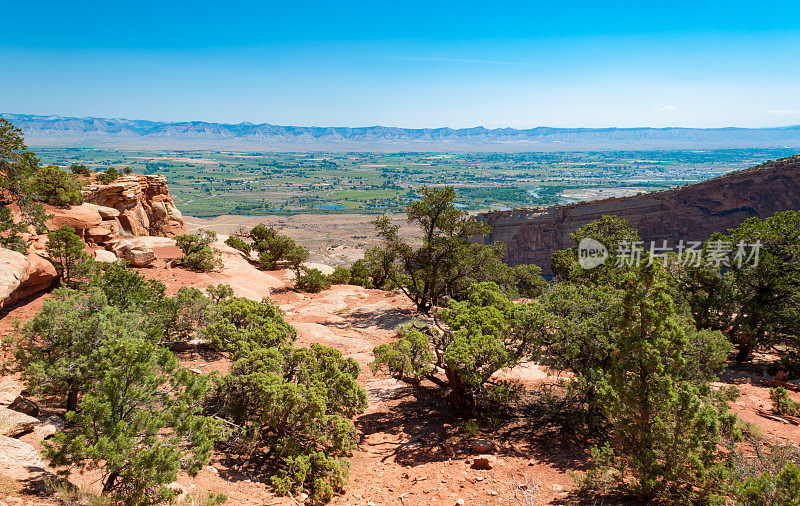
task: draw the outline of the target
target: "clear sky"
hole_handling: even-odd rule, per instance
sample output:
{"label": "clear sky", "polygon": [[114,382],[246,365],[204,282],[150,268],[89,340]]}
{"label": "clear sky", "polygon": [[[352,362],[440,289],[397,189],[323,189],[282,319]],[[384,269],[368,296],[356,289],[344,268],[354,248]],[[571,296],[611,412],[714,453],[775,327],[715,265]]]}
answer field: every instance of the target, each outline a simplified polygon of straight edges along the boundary
{"label": "clear sky", "polygon": [[800,1],[732,1],[538,2],[456,2],[376,1],[369,2],[235,1],[44,2],[29,0],[0,3],[0,112],[145,119],[269,123],[286,125],[438,127],[631,126],[770,126],[800,124]]}

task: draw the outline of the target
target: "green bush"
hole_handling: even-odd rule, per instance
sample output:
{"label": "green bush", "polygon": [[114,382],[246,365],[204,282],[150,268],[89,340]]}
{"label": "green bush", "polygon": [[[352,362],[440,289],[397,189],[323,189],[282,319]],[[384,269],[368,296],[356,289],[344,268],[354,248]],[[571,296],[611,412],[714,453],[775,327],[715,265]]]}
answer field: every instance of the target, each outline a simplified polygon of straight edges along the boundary
{"label": "green bush", "polygon": [[213,442],[220,434],[219,422],[199,414],[209,383],[206,377],[195,375],[179,367],[176,359],[169,351],[145,339],[117,336],[102,343],[97,352],[98,379],[80,402],[78,410],[67,414],[68,428],[44,443],[46,457],[54,467],[101,469],[103,478],[103,492],[127,504],[161,504],[177,496],[180,491],[165,486],[175,481],[180,469],[193,475],[205,465],[211,455]]}
{"label": "green bush", "polygon": [[283,495],[306,488],[315,501],[328,501],[347,484],[349,461],[345,458],[357,445],[357,433],[351,419],[366,408],[366,392],[357,382],[360,367],[352,358],[344,359],[339,351],[313,343],[310,348],[295,349],[290,346],[253,349],[235,361],[229,374],[221,379],[219,389],[225,415],[241,428],[238,452],[260,463],[258,468],[268,473],[277,493]]}
{"label": "green bush", "polygon": [[[374,248],[365,252],[365,265],[369,270],[371,284],[377,288],[399,288],[415,305],[418,312],[427,314],[435,307],[445,304],[448,299],[463,300],[468,296],[471,285],[488,281],[495,282],[503,292],[513,298],[518,298],[520,288],[531,294],[544,287],[544,280],[535,281],[534,268],[514,269],[502,262],[506,246],[500,242],[485,244],[473,239],[488,235],[492,228],[487,224],[477,220],[455,204],[456,193],[453,187],[436,188],[422,187],[415,192],[422,197],[406,206],[407,221],[419,227],[422,235],[421,245],[411,244],[399,236],[399,227],[384,216],[374,221],[377,233],[383,241],[381,248]],[[358,273],[357,282],[362,283],[365,277]]]}
{"label": "green bush", "polygon": [[55,267],[60,278],[65,284],[69,285],[78,277],[89,273],[91,258],[84,252],[85,244],[72,227],[63,226],[55,230],[49,231],[47,235],[48,239],[46,246],[48,257]]}
{"label": "green bush", "polygon": [[0,247],[9,249],[25,254],[28,248],[26,243],[20,235],[28,232],[28,225],[24,222],[15,222],[11,209],[6,206],[0,206]]}
{"label": "green bush", "polygon": [[90,169],[84,165],[80,164],[73,164],[70,166],[70,170],[73,174],[83,176],[89,177],[92,173],[91,169]]}
{"label": "green bush", "polygon": [[549,319],[550,336],[545,346],[544,360],[547,365],[557,371],[568,370],[574,374],[574,380],[568,383],[569,392],[575,400],[586,405],[589,415],[594,419],[599,413],[597,386],[605,371],[610,368],[618,345],[616,332],[622,320],[622,293],[610,287],[587,284],[574,284],[561,282],[552,286],[540,299]]}
{"label": "green bush", "polygon": [[[411,385],[424,396],[429,390],[422,382],[427,380],[439,386],[447,386],[450,390],[448,399],[453,409],[460,414],[471,415],[479,408],[489,406],[492,398],[489,380],[494,373],[503,368],[515,366],[523,357],[534,354],[544,338],[544,315],[539,306],[532,304],[515,304],[506,297],[495,283],[488,282],[472,285],[468,298],[464,301],[453,301],[440,317],[445,326],[437,326],[423,330],[411,329],[398,341],[374,348],[375,361],[371,365],[374,371],[384,368],[396,379]],[[439,375],[439,370],[444,372],[444,380]]]}
{"label": "green bush", "polygon": [[284,345],[293,342],[296,337],[296,331],[284,320],[282,311],[268,299],[258,302],[239,297],[230,297],[221,301],[212,308],[211,322],[205,328],[203,335],[211,341],[218,348],[235,354],[262,347],[266,348]]}
{"label": "green bush", "polygon": [[218,250],[213,249],[209,246],[216,238],[216,233],[212,231],[203,230],[196,234],[184,234],[175,237],[176,244],[184,254],[181,264],[187,268],[203,272],[207,272],[217,268],[221,268],[222,264]]}
{"label": "green bush", "polygon": [[731,346],[720,332],[698,332],[692,324],[678,309],[670,293],[665,273],[659,263],[626,273],[620,283],[624,288],[622,320],[611,331],[609,342],[614,343],[613,359],[597,384],[600,404],[611,428],[610,451],[622,481],[618,484],[642,499],[658,498],[675,502],[704,501],[720,485],[716,483],[722,456],[718,448],[723,435],[734,431],[735,416],[727,412],[726,399],[711,390],[710,381],[723,370]]}
{"label": "green bush", "polygon": [[56,166],[48,166],[44,167],[38,167],[33,173],[28,182],[30,195],[35,201],[42,202],[57,206],[79,205],[83,203],[83,198],[81,192],[82,183],[73,175],[63,170]]}
{"label": "green bush", "polygon": [[793,401],[789,396],[787,388],[781,387],[777,387],[770,389],[770,396],[773,406],[773,412],[780,415],[800,416],[800,402]]}
{"label": "green bush", "polygon": [[[716,267],[684,268],[677,276],[689,301],[691,310],[700,326],[724,331],[738,348],[736,360],[740,362],[747,360],[756,349],[778,345],[786,348],[782,358],[785,366],[800,365],[796,359],[800,354],[800,262],[800,211],[785,211],[764,219],[752,218],[724,234],[714,234],[705,244],[705,253],[713,245],[719,249],[727,249],[729,253],[724,260],[730,265],[720,264]],[[736,258],[740,243],[750,245],[760,242],[757,266],[743,257]],[[800,375],[800,367],[788,371]]]}
{"label": "green bush", "polygon": [[366,288],[373,288],[373,285],[371,281],[370,271],[367,267],[366,261],[363,259],[357,259],[351,266],[349,270],[350,274],[349,284],[360,286]]}
{"label": "green bush", "polygon": [[730,491],[737,505],[752,506],[800,506],[800,448],[795,444],[765,444],[759,440],[750,440],[746,454],[741,449],[730,445],[729,465],[732,471]]}
{"label": "green bush", "polygon": [[301,264],[308,259],[309,254],[307,250],[298,244],[288,236],[280,234],[275,228],[269,227],[263,224],[258,224],[250,230],[249,235],[253,242],[251,248],[257,252],[259,257],[258,263],[260,268],[267,270],[277,270],[279,262],[286,262],[299,274]]}
{"label": "green bush", "polygon": [[76,411],[80,396],[90,388],[101,374],[98,353],[104,342],[126,336],[145,337],[141,319],[109,305],[104,293],[97,289],[81,292],[66,288],[59,288],[53,297],[45,301],[42,310],[20,328],[17,358],[23,379],[31,390],[39,394],[63,396],[67,411]]}
{"label": "green bush", "polygon": [[[629,266],[622,267],[617,265],[619,246],[626,242],[636,242],[641,240],[637,230],[629,225],[627,220],[613,216],[604,216],[587,224],[569,235],[575,246],[567,249],[558,251],[553,254],[551,261],[551,268],[557,280],[578,283],[591,283],[603,285],[614,286],[623,272],[629,270]],[[608,252],[608,257],[604,263],[592,269],[583,269],[578,262],[578,246],[584,238],[594,239],[604,245]]]}
{"label": "green bush", "polygon": [[[160,346],[166,335],[194,335],[212,320],[223,325],[227,323],[216,310],[218,306],[196,289],[182,288],[174,298],[166,297],[164,285],[156,281],[148,281],[118,261],[95,273],[83,291],[60,287],[45,303],[41,311],[18,329],[16,363],[27,389],[45,399],[52,395],[66,401],[68,426],[45,444],[45,455],[54,467],[102,470],[103,493],[124,504],[153,504],[167,502],[179,492],[165,486],[175,481],[179,469],[192,474],[202,467],[210,456],[213,441],[221,432],[216,421],[201,415],[209,385],[208,379],[180,368],[172,353]],[[257,343],[271,329],[261,323],[258,312],[246,311],[240,316],[246,340]],[[212,290],[217,301],[226,298],[229,292],[223,285]],[[275,308],[265,307],[274,323]],[[281,331],[280,343],[286,341],[287,332]]]}
{"label": "green bush", "polygon": [[331,284],[348,284],[350,281],[350,270],[346,267],[341,266],[337,266],[332,274],[329,275],[329,279]]}
{"label": "green bush", "polygon": [[148,280],[136,270],[128,268],[126,261],[119,261],[104,265],[91,279],[89,285],[102,291],[107,299],[109,305],[116,307],[123,311],[142,315],[140,326],[146,333],[149,339],[155,342],[169,342],[175,339],[176,327],[176,321],[179,310],[179,304],[177,300],[166,296],[166,286],[158,280]]}
{"label": "green bush", "polygon": [[314,268],[309,269],[303,268],[301,273],[297,278],[295,284],[295,290],[311,293],[317,293],[330,287],[331,285],[331,280],[318,269]]}
{"label": "green bush", "polygon": [[97,175],[97,179],[103,184],[108,184],[119,178],[121,174],[113,167],[109,167],[105,172],[99,173]]}
{"label": "green bush", "polygon": [[[3,196],[0,200],[0,245],[11,248],[24,253],[27,248],[19,235],[28,232],[28,226],[33,226],[41,233],[46,229],[44,224],[46,216],[41,202],[37,202],[35,193],[29,183],[35,179],[34,175],[39,171],[39,162],[35,155],[26,146],[20,130],[4,118],[0,118],[0,192]],[[7,204],[15,204],[21,217],[17,221]]]}
{"label": "green bush", "polygon": [[225,244],[249,256],[251,249],[251,245],[240,238],[234,236],[230,236],[225,240]]}
{"label": "green bush", "polygon": [[234,292],[233,288],[229,285],[225,284],[218,284],[217,286],[210,285],[205,289],[214,304],[218,304],[223,301],[233,297],[234,296]]}
{"label": "green bush", "polygon": [[534,264],[515,265],[511,269],[512,275],[515,281],[515,288],[518,292],[519,296],[532,299],[538,297],[547,289],[548,285],[547,281],[541,276],[541,267]]}

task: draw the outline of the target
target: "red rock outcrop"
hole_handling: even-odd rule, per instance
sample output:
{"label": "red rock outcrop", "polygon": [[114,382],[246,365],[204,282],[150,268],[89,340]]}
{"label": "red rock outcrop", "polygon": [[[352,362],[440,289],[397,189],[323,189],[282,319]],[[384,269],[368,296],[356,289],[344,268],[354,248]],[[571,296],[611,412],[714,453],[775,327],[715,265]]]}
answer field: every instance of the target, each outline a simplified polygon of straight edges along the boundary
{"label": "red rock outcrop", "polygon": [[27,255],[0,247],[0,308],[18,301],[33,294],[46,289],[52,284],[57,275],[55,268],[51,263],[37,253],[36,250],[30,249]]}
{"label": "red rock outcrop", "polygon": [[568,235],[578,228],[605,215],[614,215],[625,219],[638,230],[643,241],[670,241],[668,245],[681,240],[706,240],[713,232],[722,232],[737,226],[750,217],[767,217],[782,211],[800,209],[800,155],[779,160],[696,184],[654,193],[536,209],[523,209],[480,214],[477,218],[492,225],[492,232],[485,242],[504,242],[507,246],[507,262],[511,264],[534,263],[542,267],[544,274],[550,274],[550,261],[552,252],[574,246]]}
{"label": "red rock outcrop", "polygon": [[[117,224],[119,235],[145,235],[171,237],[185,233],[185,226],[180,212],[176,207],[171,197],[164,177],[157,175],[125,175],[108,184],[91,183],[82,190],[85,201],[118,211],[117,216],[107,212],[103,219],[106,225]],[[92,232],[102,236],[106,230],[98,230]]]}

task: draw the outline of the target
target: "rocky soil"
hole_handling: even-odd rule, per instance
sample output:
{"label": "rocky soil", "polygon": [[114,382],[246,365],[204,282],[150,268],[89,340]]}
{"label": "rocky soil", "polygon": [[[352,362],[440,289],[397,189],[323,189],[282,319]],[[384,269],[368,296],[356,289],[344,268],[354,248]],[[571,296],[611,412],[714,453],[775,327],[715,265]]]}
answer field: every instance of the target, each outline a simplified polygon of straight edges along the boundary
{"label": "rocky soil", "polygon": [[[397,326],[413,317],[411,305],[401,294],[339,285],[318,294],[300,294],[291,290],[293,274],[284,270],[268,272],[257,271],[240,253],[220,243],[214,245],[222,251],[224,266],[220,272],[197,273],[170,266],[170,260],[181,256],[172,239],[160,237],[140,237],[140,244],[154,253],[156,259],[151,266],[140,270],[146,277],[163,281],[173,294],[182,286],[206,287],[211,284],[228,283],[237,295],[259,300],[267,296],[285,311],[287,320],[297,328],[299,346],[317,342],[340,349],[345,355],[355,358],[363,369],[359,380],[368,392],[369,408],[355,420],[362,439],[352,458],[351,480],[344,493],[333,500],[333,504],[352,505],[515,504],[511,487],[514,479],[537,483],[536,504],[572,504],[574,483],[571,472],[585,470],[591,438],[565,430],[562,422],[532,410],[522,413],[520,418],[477,433],[468,433],[464,422],[449,416],[442,403],[434,399],[419,400],[403,385],[369,369],[373,346],[395,339]],[[38,457],[42,439],[57,428],[58,412],[38,413],[33,431],[13,436],[0,435],[0,504],[59,504],[54,496],[43,495],[41,481],[53,472]],[[227,493],[230,504],[294,504],[302,498],[277,498],[258,477],[221,455],[217,455],[194,479],[183,474],[176,485],[191,496],[206,492]],[[767,438],[800,441],[800,427],[758,415],[771,407],[764,379],[759,373],[730,372],[723,383],[736,385],[744,395],[731,408],[747,421],[757,424]],[[536,364],[526,364],[502,375],[525,382],[533,390],[546,390],[557,382]],[[14,319],[27,320],[40,309],[47,293],[7,310],[0,321],[0,338],[11,335]],[[224,358],[186,351],[179,356],[185,365],[205,372],[226,370],[229,364]],[[11,403],[23,389],[15,376],[0,376],[0,406]],[[97,491],[97,475],[90,473],[70,476],[72,483]],[[800,395],[793,391],[792,396],[800,401]]]}

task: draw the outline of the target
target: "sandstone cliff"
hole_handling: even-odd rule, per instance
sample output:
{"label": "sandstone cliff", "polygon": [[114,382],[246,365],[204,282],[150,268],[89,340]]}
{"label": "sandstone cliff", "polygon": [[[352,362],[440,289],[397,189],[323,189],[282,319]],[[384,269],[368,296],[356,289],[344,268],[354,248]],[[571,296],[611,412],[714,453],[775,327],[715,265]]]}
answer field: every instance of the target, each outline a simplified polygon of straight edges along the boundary
{"label": "sandstone cliff", "polygon": [[506,260],[512,264],[534,263],[542,267],[544,273],[550,274],[550,258],[554,251],[574,246],[568,235],[585,224],[606,215],[615,215],[628,220],[645,241],[705,240],[714,232],[723,231],[737,226],[749,217],[767,217],[777,212],[800,209],[800,156],[794,156],[684,187],[648,194],[536,209],[524,209],[481,214],[477,217],[492,226],[492,232],[486,242],[504,242],[508,249]]}
{"label": "sandstone cliff", "polygon": [[[86,203],[75,206],[59,207],[45,205],[46,213],[50,216],[45,224],[50,231],[63,226],[71,226],[86,243],[86,251],[98,261],[112,261],[118,258],[126,259],[134,267],[147,267],[157,260],[152,250],[140,240],[126,237],[148,235],[170,237],[185,233],[185,226],[180,212],[176,209],[168,190],[165,178],[161,176],[130,175],[121,177],[107,185],[91,183],[82,189]],[[0,248],[0,309],[50,287],[57,277],[56,268],[48,261],[46,251],[47,235],[30,233],[23,235],[28,247],[27,255]]]}
{"label": "sandstone cliff", "polygon": [[180,212],[176,207],[171,197],[164,177],[157,175],[126,175],[108,184],[92,183],[83,188],[84,201],[115,209],[120,213],[116,216],[110,216],[106,219],[115,220],[119,226],[119,235],[146,235],[171,237],[185,233],[185,226]]}

